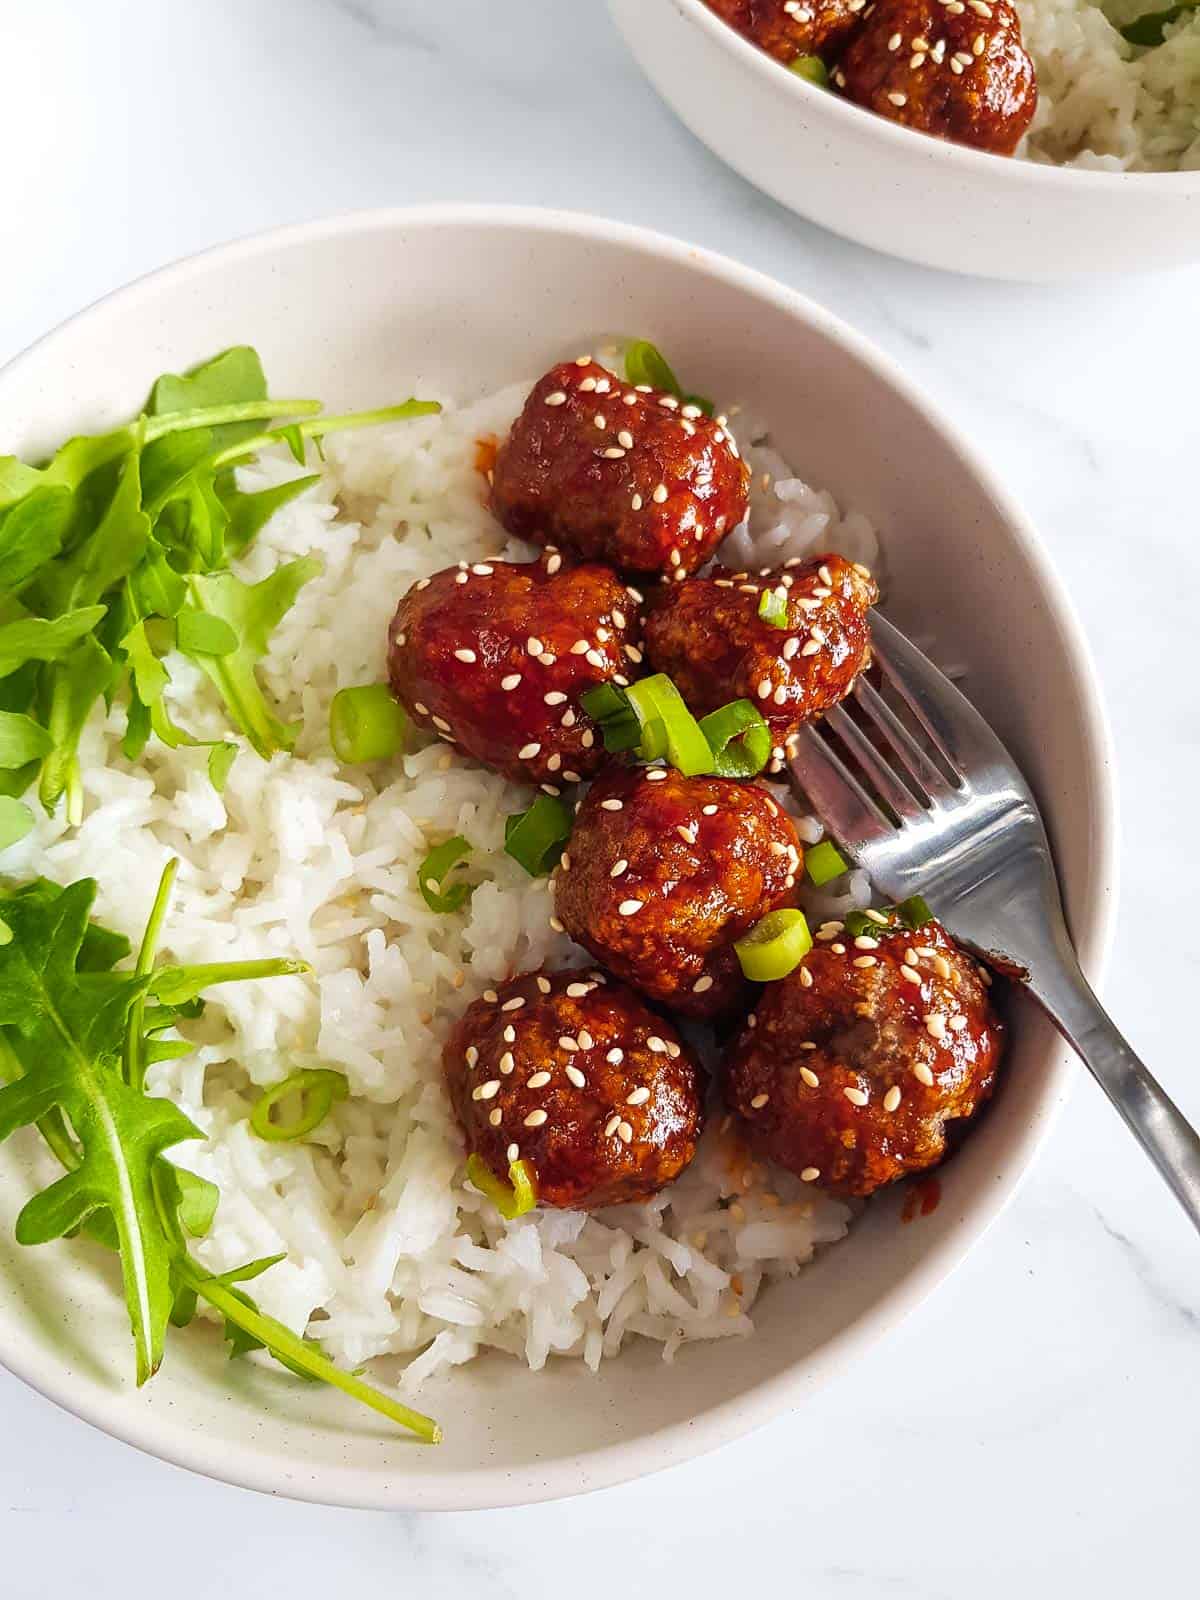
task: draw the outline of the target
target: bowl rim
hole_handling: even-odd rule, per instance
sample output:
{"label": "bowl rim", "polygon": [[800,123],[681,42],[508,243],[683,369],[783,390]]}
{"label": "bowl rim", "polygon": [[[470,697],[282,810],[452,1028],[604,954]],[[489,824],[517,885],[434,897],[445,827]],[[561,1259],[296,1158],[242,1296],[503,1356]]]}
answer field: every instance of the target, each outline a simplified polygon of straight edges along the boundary
{"label": "bowl rim", "polygon": [[[803,1365],[761,1382],[747,1394],[713,1405],[687,1420],[588,1452],[512,1467],[481,1465],[445,1479],[390,1466],[384,1472],[344,1465],[320,1469],[309,1482],[283,1481],[274,1456],[250,1443],[188,1434],[162,1413],[131,1408],[125,1390],[74,1397],[69,1370],[46,1358],[15,1359],[0,1349],[0,1365],[60,1408],[144,1453],[219,1481],[286,1498],[357,1509],[468,1510],[531,1504],[616,1485],[692,1459],[746,1434],[798,1406],[802,1399],[901,1322],[960,1264],[1016,1194],[1056,1121],[1077,1070],[1064,1047],[1053,1047],[1043,1081],[1041,1115],[1024,1129],[1005,1174],[976,1200],[972,1221],[959,1224],[863,1316],[837,1334]],[[617,245],[665,260],[682,271],[707,273],[758,299],[770,300],[856,358],[903,397],[965,462],[1004,520],[1055,615],[1084,707],[1085,743],[1092,755],[1097,889],[1090,915],[1075,930],[1081,957],[1095,980],[1105,973],[1115,930],[1118,861],[1115,771],[1111,735],[1094,662],[1072,602],[1029,519],[955,423],[913,383],[891,357],[801,292],[715,251],[645,228],[580,212],[486,203],[437,203],[350,211],[250,234],[177,259],[99,297],[0,366],[0,387],[26,364],[68,341],[79,323],[113,308],[130,306],[150,291],[222,270],[247,258],[352,234],[470,226],[544,232]]]}
{"label": "bowl rim", "polygon": [[1136,182],[1140,188],[1185,197],[1200,195],[1200,171],[1116,172],[1008,157],[935,137],[904,126],[804,80],[747,39],[700,0],[642,0],[648,3],[669,4],[742,62],[745,68],[759,75],[764,84],[796,98],[812,115],[827,116],[836,131],[848,128],[902,154],[923,154],[964,182],[990,177],[1016,189],[1028,185],[1056,190],[1113,187]]}

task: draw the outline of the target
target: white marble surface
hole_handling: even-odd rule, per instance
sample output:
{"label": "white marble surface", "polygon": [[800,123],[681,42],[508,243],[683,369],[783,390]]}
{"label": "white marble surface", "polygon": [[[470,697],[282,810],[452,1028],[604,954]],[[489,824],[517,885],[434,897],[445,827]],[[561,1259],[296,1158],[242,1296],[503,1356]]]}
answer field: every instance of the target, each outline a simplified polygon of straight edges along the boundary
{"label": "white marble surface", "polygon": [[[512,200],[586,209],[656,226],[736,255],[821,299],[898,358],[965,426],[1022,495],[1073,591],[1097,654],[1116,733],[1124,818],[1124,911],[1107,996],[1112,1009],[1193,1118],[1200,1119],[1197,1051],[1186,1018],[1200,964],[1200,868],[1187,842],[1200,779],[1194,636],[1200,582],[1196,482],[1200,272],[1074,289],[1031,289],[950,278],[871,255],[792,218],[721,167],[661,107],[627,60],[597,0],[80,0],[0,0],[5,201],[0,211],[0,359],[103,291],[164,261],[230,236],[335,210],[442,198]],[[1085,1081],[1024,1192],[963,1269],[892,1341],[794,1415],[717,1455],[651,1480],[578,1501],[503,1513],[437,1517],[359,1514],[276,1503],[191,1477],[100,1436],[0,1374],[0,1593],[20,1600],[87,1592],[92,1600],[261,1595],[542,1595],[553,1585],[585,1600],[610,1592],[746,1593],[756,1586],[837,1599],[1080,1594],[1105,1597],[1194,1583],[1200,1333],[1200,1245],[1091,1083]]]}

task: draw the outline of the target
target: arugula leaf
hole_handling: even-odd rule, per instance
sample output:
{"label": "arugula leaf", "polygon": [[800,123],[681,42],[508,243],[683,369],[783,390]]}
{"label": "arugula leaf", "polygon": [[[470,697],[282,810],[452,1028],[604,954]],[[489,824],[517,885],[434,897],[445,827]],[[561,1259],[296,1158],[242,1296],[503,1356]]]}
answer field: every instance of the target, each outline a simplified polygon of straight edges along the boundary
{"label": "arugula leaf", "polygon": [[138,455],[131,453],[121,462],[113,493],[91,537],[76,546],[70,554],[48,565],[39,575],[28,599],[32,609],[48,617],[56,617],[80,607],[95,605],[108,590],[125,579],[139,563],[145,551],[150,533],[150,521],[141,508],[141,482]]}
{"label": "arugula leaf", "polygon": [[50,668],[50,696],[47,728],[54,745],[43,761],[38,797],[48,814],[53,813],[60,799],[66,794],[68,820],[75,826],[82,820],[82,794],[77,755],[78,742],[93,705],[106,691],[112,679],[112,660],[93,636],[84,640],[71,655]]}
{"label": "arugula leaf", "polygon": [[81,975],[75,968],[97,886],[84,879],[48,903],[39,897],[14,895],[5,902],[4,916],[13,938],[0,949],[0,1017],[24,1074],[0,1090],[0,1139],[58,1109],[68,1116],[81,1150],[80,1165],[26,1203],[16,1221],[18,1242],[31,1245],[64,1236],[101,1209],[110,1212],[119,1243],[126,1299],[134,1335],[138,1383],[148,1380],[161,1362],[167,1321],[173,1298],[171,1275],[172,1247],[160,1221],[152,1174],[155,1158],[182,1141],[202,1137],[194,1126],[171,1102],[145,1097],[128,1086],[113,1068],[121,1053],[127,1010],[147,986],[147,978],[109,972]]}
{"label": "arugula leaf", "polygon": [[222,656],[234,653],[239,645],[238,636],[230,625],[219,617],[185,606],[176,615],[177,645],[181,652],[190,655],[209,655]]}
{"label": "arugula leaf", "polygon": [[255,492],[243,492],[234,488],[218,489],[229,518],[226,534],[227,549],[235,553],[243,553],[273,514],[320,480],[320,474],[310,474]]}
{"label": "arugula leaf", "polygon": [[79,641],[92,632],[105,614],[105,606],[87,606],[52,619],[29,616],[0,624],[0,679],[32,661],[53,662],[68,654]]}
{"label": "arugula leaf", "polygon": [[0,712],[0,768],[9,769],[20,768],[45,756],[54,748],[54,742],[47,730],[28,715],[11,712]]}
{"label": "arugula leaf", "polygon": [[232,765],[238,753],[238,746],[233,741],[218,741],[211,747],[207,763],[209,780],[218,794],[223,794]]}
{"label": "arugula leaf", "polygon": [[272,631],[292,605],[301,587],[321,572],[322,564],[316,557],[303,557],[282,566],[261,582],[250,587],[230,573],[190,576],[189,589],[196,609],[224,621],[234,633],[238,645],[232,652],[219,656],[196,654],[194,658],[220,691],[235,724],[262,757],[269,758],[275,751],[292,749],[299,727],[282,723],[268,707],[254,672],[255,663],[267,653]]}
{"label": "arugula leaf", "polygon": [[[163,374],[153,385],[146,410],[151,417],[268,399],[267,381],[257,352],[250,346],[235,346],[181,375]],[[235,423],[211,431],[211,451],[222,449],[256,431],[253,423]],[[283,402],[279,415],[290,408]]]}
{"label": "arugula leaf", "polygon": [[[34,824],[33,812],[18,799],[0,794],[0,849],[4,849],[20,840],[30,832]],[[11,938],[12,932],[5,926]]]}
{"label": "arugula leaf", "polygon": [[18,594],[36,573],[60,552],[71,519],[72,495],[67,487],[36,487],[24,499],[13,505],[0,519],[0,591]]}

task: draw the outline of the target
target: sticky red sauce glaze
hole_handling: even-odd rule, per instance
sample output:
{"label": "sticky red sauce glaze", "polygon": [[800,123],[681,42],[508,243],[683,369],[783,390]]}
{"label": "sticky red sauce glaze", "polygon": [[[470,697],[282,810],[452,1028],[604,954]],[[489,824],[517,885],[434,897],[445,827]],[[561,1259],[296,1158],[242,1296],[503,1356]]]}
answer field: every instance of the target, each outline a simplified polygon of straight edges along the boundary
{"label": "sticky red sauce glaze", "polygon": [[[866,569],[830,553],[751,577],[722,568],[661,591],[645,621],[646,651],[651,666],[673,679],[694,715],[704,715],[737,698],[749,699],[769,723],[777,768],[788,737],[806,721],[828,709],[847,693],[870,657],[868,610],[878,597],[878,587]],[[787,626],[781,630],[758,616],[761,594],[782,588],[786,594]]]}
{"label": "sticky red sauce glaze", "polygon": [[625,681],[641,658],[638,604],[614,572],[595,563],[569,567],[558,552],[549,552],[533,563],[483,562],[448,568],[414,585],[401,601],[389,630],[389,677],[392,690],[415,721],[511,779],[558,787],[591,775],[606,760],[599,731],[577,704],[580,694],[604,681]]}
{"label": "sticky red sauce glaze", "polygon": [[[905,929],[881,936],[875,948],[863,948],[842,932],[821,935],[801,967],[781,981],[766,986],[726,1060],[725,1093],[752,1150],[839,1194],[862,1197],[897,1179],[933,1167],[947,1152],[947,1124],[960,1124],[975,1114],[992,1091],[1005,1036],[978,966],[935,921],[912,933]],[[870,956],[871,966],[855,965]]]}
{"label": "sticky red sauce glaze", "polygon": [[929,134],[1009,156],[1031,124],[1037,103],[1036,71],[1022,41],[1019,16],[1007,0],[778,0],[704,0],[711,10],[779,61],[789,64],[799,55],[818,55],[830,69],[833,89],[879,115]]}
{"label": "sticky red sauce glaze", "polygon": [[936,1177],[931,1176],[912,1184],[905,1195],[901,1213],[901,1222],[908,1223],[918,1216],[924,1217],[930,1215],[937,1209],[941,1199],[941,1183]]}
{"label": "sticky red sauce glaze", "polygon": [[631,575],[684,577],[709,559],[717,543],[747,514],[748,472],[727,427],[660,391],[639,391],[592,360],[558,364],[537,383],[496,457],[491,506],[510,533],[538,542],[566,546],[585,558],[605,561]]}
{"label": "sticky red sauce glaze", "polygon": [[1035,66],[1023,46],[1019,18],[1007,0],[878,0],[833,70],[833,85],[850,99],[911,128],[999,154],[1010,155],[1030,125],[1038,102]]}
{"label": "sticky red sauce glaze", "polygon": [[490,485],[499,446],[499,439],[494,435],[485,435],[475,439],[474,468]]}
{"label": "sticky red sauce glaze", "polygon": [[836,53],[859,25],[866,0],[804,0],[799,4],[785,0],[704,0],[709,8],[747,38],[781,62],[788,64],[799,55],[829,56]]}
{"label": "sticky red sauce glaze", "polygon": [[555,913],[569,934],[614,973],[654,1000],[683,1015],[705,1019],[729,1013],[749,992],[732,945],[769,911],[793,903],[804,856],[791,821],[762,787],[714,777],[685,777],[670,767],[607,770],[592,786],[578,814],[568,850],[555,875]]}
{"label": "sticky red sauce glaze", "polygon": [[680,1174],[694,1156],[703,1121],[701,1077],[693,1056],[674,1028],[628,988],[592,971],[526,973],[501,985],[467,1008],[442,1051],[445,1080],[470,1152],[479,1155],[495,1175],[506,1180],[510,1163],[520,1159],[533,1165],[540,1205],[581,1210],[648,1199]]}

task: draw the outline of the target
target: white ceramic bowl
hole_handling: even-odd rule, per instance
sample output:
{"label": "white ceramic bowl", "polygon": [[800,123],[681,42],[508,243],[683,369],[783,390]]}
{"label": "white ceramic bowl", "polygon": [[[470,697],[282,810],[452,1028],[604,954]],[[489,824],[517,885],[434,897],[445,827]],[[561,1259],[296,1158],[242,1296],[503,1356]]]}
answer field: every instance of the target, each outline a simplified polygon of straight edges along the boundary
{"label": "white ceramic bowl", "polygon": [[[816,305],[737,264],[649,233],[571,215],[486,208],[376,212],[285,230],[215,250],[150,276],[84,311],[0,373],[0,449],[36,454],[75,430],[97,430],[135,412],[157,372],[181,369],[239,340],[257,344],[277,393],[317,393],[333,407],[366,406],[408,394],[413,373],[445,380],[464,395],[502,385],[617,329],[654,338],[693,381],[771,417],[779,446],[801,470],[874,518],[884,532],[897,621],[937,632],[944,649],[970,663],[973,692],[1024,762],[1046,808],[1084,961],[1095,972],[1110,928],[1114,830],[1106,734],[1091,667],[1068,601],[1027,522],[955,428],[915,393],[898,369]],[[1047,1027],[1021,1017],[1005,1082],[991,1112],[944,1173],[942,1203],[928,1219],[902,1226],[897,1195],[874,1203],[848,1240],[761,1300],[754,1339],[684,1349],[670,1366],[647,1343],[592,1376],[572,1362],[535,1375],[498,1356],[461,1368],[422,1399],[446,1426],[443,1446],[421,1447],[339,1396],[254,1363],[230,1364],[207,1329],[171,1335],[162,1372],[139,1393],[132,1385],[129,1336],[112,1260],[79,1243],[21,1249],[11,1224],[28,1189],[28,1144],[16,1137],[0,1150],[0,1360],[44,1394],[107,1431],[158,1455],[214,1476],[275,1493],[363,1507],[482,1507],[560,1496],[619,1481],[691,1457],[799,1404],[814,1386],[882,1336],[951,1270],[1000,1209],[1035,1154],[1072,1075]]]}
{"label": "white ceramic bowl", "polygon": [[656,89],[695,135],[744,177],[794,211],[864,245],[931,266],[996,277],[1039,281],[1167,267],[1200,259],[1200,172],[1149,174],[1099,172],[1004,158],[923,135],[882,118],[795,76],[737,33],[698,0],[610,0],[611,11],[635,58]]}

